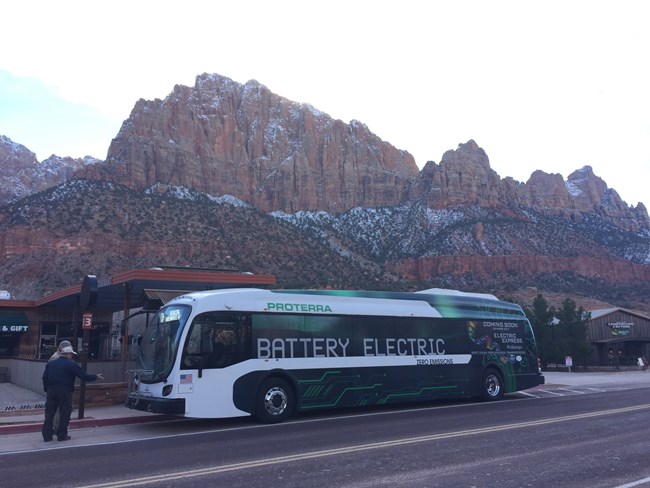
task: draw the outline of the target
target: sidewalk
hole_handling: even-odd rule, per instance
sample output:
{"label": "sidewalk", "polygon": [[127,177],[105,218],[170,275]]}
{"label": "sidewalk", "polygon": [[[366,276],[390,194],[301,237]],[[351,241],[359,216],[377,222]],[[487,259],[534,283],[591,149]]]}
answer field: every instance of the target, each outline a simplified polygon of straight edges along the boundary
{"label": "sidewalk", "polygon": [[545,383],[544,387],[571,386],[603,385],[616,383],[637,384],[646,384],[650,387],[650,370],[644,371],[637,370],[633,370],[586,372],[581,371],[568,373],[569,372],[555,372],[551,371],[543,372],[545,379]]}
{"label": "sidewalk", "polygon": [[[0,383],[0,435],[40,432],[44,418],[44,412],[45,396],[9,383]],[[78,418],[78,408],[73,411],[70,423],[70,429],[120,425],[178,419],[178,417],[174,416],[148,413],[127,408],[121,405],[99,406],[85,406],[83,419]]]}

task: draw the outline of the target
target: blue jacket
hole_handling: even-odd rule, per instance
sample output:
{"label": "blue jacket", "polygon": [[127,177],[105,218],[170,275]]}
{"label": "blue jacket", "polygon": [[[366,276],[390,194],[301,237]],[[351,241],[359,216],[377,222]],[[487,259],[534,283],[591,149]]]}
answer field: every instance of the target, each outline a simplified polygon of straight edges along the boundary
{"label": "blue jacket", "polygon": [[42,377],[44,390],[46,393],[49,387],[66,387],[70,392],[74,392],[74,384],[77,377],[85,381],[91,382],[97,380],[97,375],[85,373],[83,369],[75,362],[65,357],[61,357],[57,359],[49,361],[46,366]]}

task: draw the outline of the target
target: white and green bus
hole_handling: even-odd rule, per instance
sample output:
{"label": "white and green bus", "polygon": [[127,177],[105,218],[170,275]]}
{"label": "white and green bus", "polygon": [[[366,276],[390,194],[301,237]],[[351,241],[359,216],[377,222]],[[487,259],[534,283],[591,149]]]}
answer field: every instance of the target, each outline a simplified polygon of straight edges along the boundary
{"label": "white and green bus", "polygon": [[222,418],[252,415],[263,423],[281,422],[300,412],[326,408],[381,405],[448,398],[481,397],[487,400],[499,400],[506,393],[527,389],[545,383],[539,371],[534,333],[519,305],[501,301],[491,295],[436,289],[412,293],[401,292],[310,290],[224,289],[182,295],[169,302],[156,313],[141,341],[136,370],[130,371],[126,406],[133,409],[198,418]]}

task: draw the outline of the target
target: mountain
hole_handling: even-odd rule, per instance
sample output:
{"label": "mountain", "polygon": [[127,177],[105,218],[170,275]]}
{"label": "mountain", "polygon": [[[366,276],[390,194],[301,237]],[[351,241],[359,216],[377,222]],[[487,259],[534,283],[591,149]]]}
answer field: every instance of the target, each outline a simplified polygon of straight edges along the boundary
{"label": "mountain", "polygon": [[586,215],[598,214],[616,226],[628,230],[637,231],[650,227],[647,210],[642,203],[635,208],[628,206],[613,189],[609,189],[604,181],[595,175],[591,167],[586,166],[572,173],[565,182],[561,175],[536,171],[526,183],[520,183],[510,178],[501,179],[490,167],[487,154],[472,140],[465,144],[460,144],[457,150],[445,152],[439,165],[429,161],[419,175],[418,190],[413,197],[426,199],[428,208],[447,208],[454,205],[477,205],[484,208],[510,209],[517,214],[528,210],[551,217],[559,217],[567,221],[579,221]]}
{"label": "mountain", "polygon": [[567,177],[536,171],[526,183],[501,177],[490,168],[488,155],[472,140],[444,153],[440,163],[428,162],[419,172],[411,155],[383,141],[360,122],[343,123],[309,106],[284,99],[253,80],[243,85],[222,76],[205,74],[198,76],[194,87],[176,86],[165,100],[139,100],[111,143],[106,160],[51,158],[39,164],[28,150],[5,137],[0,140],[0,171],[7,175],[20,174],[20,183],[0,187],[0,287],[9,289],[15,298],[40,296],[44,291],[74,284],[85,274],[111,274],[125,269],[165,265],[225,268],[277,274],[279,286],[412,289],[437,286],[489,292],[525,300],[543,292],[589,297],[625,307],[650,310],[650,221],[645,205],[629,206],[587,165]]}
{"label": "mountain", "polygon": [[35,154],[22,145],[14,142],[4,135],[0,135],[0,205],[16,201],[24,197],[44,190],[71,179],[76,171],[88,165],[102,162],[90,156],[80,159],[75,159],[68,157],[61,157],[54,155],[39,163]]}
{"label": "mountain", "polygon": [[411,184],[417,178],[418,169],[412,156],[382,141],[360,122],[343,123],[305,104],[297,104],[272,93],[254,80],[242,85],[222,76],[205,74],[197,77],[195,87],[177,86],[165,100],[139,100],[110,146],[105,164],[92,166],[77,175],[82,178],[119,182],[131,188],[140,189],[159,183],[183,186],[213,195],[230,194],[266,211],[324,210],[330,212],[341,212],[358,206],[371,207],[396,204],[406,198]]}

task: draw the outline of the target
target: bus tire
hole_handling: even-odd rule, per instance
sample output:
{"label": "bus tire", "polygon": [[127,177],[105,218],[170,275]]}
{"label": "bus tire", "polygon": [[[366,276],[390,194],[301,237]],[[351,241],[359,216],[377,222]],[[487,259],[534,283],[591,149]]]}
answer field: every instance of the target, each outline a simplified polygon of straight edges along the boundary
{"label": "bus tire", "polygon": [[272,377],[263,381],[258,390],[255,407],[255,416],[258,421],[264,423],[279,423],[288,420],[293,414],[295,402],[293,390],[289,382],[281,378]]}
{"label": "bus tire", "polygon": [[485,401],[495,401],[503,399],[505,389],[501,374],[495,368],[490,368],[485,370],[482,377],[481,390],[481,398]]}

